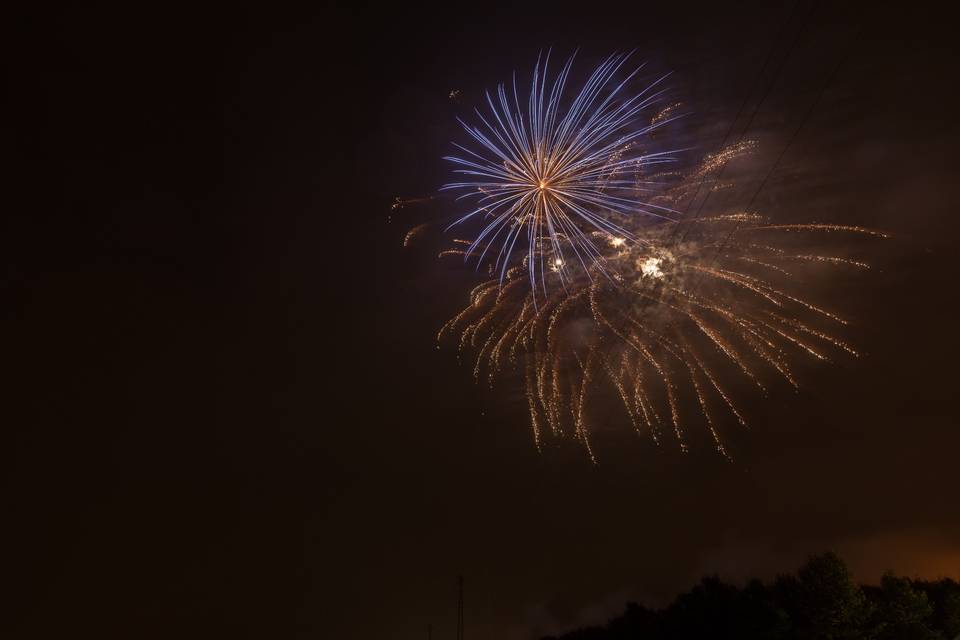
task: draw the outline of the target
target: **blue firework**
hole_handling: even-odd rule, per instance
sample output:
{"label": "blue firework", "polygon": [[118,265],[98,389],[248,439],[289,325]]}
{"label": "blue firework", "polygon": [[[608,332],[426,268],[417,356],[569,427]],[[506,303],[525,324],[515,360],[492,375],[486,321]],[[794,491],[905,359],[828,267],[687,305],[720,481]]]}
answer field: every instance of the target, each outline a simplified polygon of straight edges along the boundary
{"label": "blue firework", "polygon": [[661,76],[635,93],[627,89],[644,65],[626,74],[624,68],[631,54],[613,54],[600,63],[571,101],[564,94],[575,56],[569,57],[551,83],[547,82],[550,53],[534,67],[529,95],[522,108],[514,72],[510,91],[501,83],[494,94],[485,92],[489,114],[474,110],[482,125],[477,127],[457,119],[479,147],[475,150],[453,143],[462,154],[443,158],[455,164],[460,181],[445,184],[441,189],[464,191],[457,199],[474,198],[474,208],[451,224],[449,228],[480,217],[484,223],[465,255],[481,262],[490,259],[502,282],[520,238],[526,235],[525,265],[535,297],[538,283],[546,295],[546,273],[556,273],[563,284],[570,280],[570,268],[605,273],[603,253],[596,243],[597,236],[613,238],[619,243],[640,241],[618,221],[637,216],[671,220],[673,210],[644,201],[644,194],[652,191],[652,183],[643,179],[649,166],[674,161],[677,150],[653,152],[640,143],[653,131],[680,116],[652,120],[644,113],[661,100],[666,90],[660,87],[669,74]]}

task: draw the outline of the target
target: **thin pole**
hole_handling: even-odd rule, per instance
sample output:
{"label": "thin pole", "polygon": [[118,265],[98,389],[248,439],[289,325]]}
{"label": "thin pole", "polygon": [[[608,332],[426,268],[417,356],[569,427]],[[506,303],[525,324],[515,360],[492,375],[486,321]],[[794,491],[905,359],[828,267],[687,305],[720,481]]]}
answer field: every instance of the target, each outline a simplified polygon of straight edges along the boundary
{"label": "thin pole", "polygon": [[457,633],[457,640],[464,640],[464,610],[463,587],[463,575],[458,576],[458,610]]}

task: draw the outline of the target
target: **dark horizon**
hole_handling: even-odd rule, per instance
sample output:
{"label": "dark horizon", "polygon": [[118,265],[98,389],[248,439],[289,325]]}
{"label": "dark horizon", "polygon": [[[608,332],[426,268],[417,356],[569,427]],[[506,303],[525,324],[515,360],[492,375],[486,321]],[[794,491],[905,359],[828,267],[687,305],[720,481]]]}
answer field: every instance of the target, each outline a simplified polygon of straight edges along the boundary
{"label": "dark horizon", "polygon": [[[13,100],[5,130],[12,146],[14,202],[3,217],[10,415],[4,450],[12,612],[1,627],[9,637],[37,638],[90,629],[105,637],[397,637],[452,636],[456,627],[456,575],[466,576],[466,636],[524,640],[607,620],[631,600],[662,607],[706,574],[737,582],[794,571],[810,555],[836,551],[859,583],[877,583],[885,570],[913,578],[960,577],[960,510],[956,509],[957,416],[956,237],[957,60],[947,17],[916,9],[801,2],[543,8],[448,5],[440,9],[321,6],[309,10],[162,11],[136,7],[63,8],[17,19],[7,48]],[[731,463],[694,435],[687,455],[619,430],[613,408],[598,435],[598,465],[573,441],[537,451],[519,386],[476,384],[453,344],[436,348],[436,332],[464,304],[475,273],[434,261],[440,231],[415,248],[402,247],[411,226],[448,215],[449,199],[391,210],[394,199],[432,196],[448,179],[450,142],[462,139],[455,117],[470,113],[485,89],[531,68],[540,50],[577,50],[585,70],[613,51],[634,50],[656,70],[673,71],[671,89],[691,110],[684,132],[705,140],[698,153],[709,153],[754,86],[771,87],[749,130],[762,149],[749,169],[760,176],[788,149],[755,205],[772,214],[876,227],[892,234],[872,252],[870,273],[826,283],[863,357],[798,368],[800,391],[776,383],[747,403],[751,429],[730,432]]]}
{"label": "dark horizon", "polygon": [[916,580],[886,572],[878,585],[856,585],[841,558],[831,552],[810,557],[794,572],[781,574],[771,581],[751,580],[743,585],[730,584],[715,576],[706,576],[664,608],[650,608],[643,603],[627,602],[615,616],[548,637],[543,640],[607,640],[629,638],[727,638],[739,640],[750,638],[816,638],[835,637],[886,640],[943,640],[960,636],[960,583],[948,578],[932,581]]}

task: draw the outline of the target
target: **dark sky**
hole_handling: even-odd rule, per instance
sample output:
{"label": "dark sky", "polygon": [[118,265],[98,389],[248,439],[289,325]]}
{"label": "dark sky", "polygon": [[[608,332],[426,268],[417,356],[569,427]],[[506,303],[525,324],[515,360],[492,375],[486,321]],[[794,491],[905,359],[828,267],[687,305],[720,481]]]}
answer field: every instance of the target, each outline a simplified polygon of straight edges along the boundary
{"label": "dark sky", "polygon": [[[630,598],[661,605],[708,572],[736,580],[791,570],[809,554],[836,549],[862,580],[875,580],[886,568],[910,575],[960,577],[960,510],[957,504],[956,312],[957,61],[946,18],[907,4],[892,12],[806,3],[633,4],[511,7],[456,3],[439,10],[316,7],[306,13],[232,9],[223,13],[99,7],[17,18],[5,46],[11,109],[2,126],[12,170],[2,232],[6,393],[3,447],[5,580],[15,591],[0,625],[4,636],[33,639],[93,630],[99,637],[420,638],[430,622],[439,638],[454,634],[457,574],[467,576],[467,636],[524,639],[606,617]],[[736,438],[734,464],[702,447],[683,457],[610,438],[596,467],[574,443],[538,455],[512,385],[479,390],[451,351],[435,349],[435,330],[465,302],[467,275],[442,269],[426,252],[404,251],[400,243],[408,226],[442,213],[435,204],[388,214],[393,197],[427,195],[444,182],[456,114],[515,69],[525,74],[542,47],[581,48],[584,64],[625,48],[675,74],[671,87],[696,110],[692,121],[704,131],[723,130],[750,89],[771,46],[786,58],[752,130],[765,148],[756,165],[772,162],[838,63],[842,63],[757,206],[778,214],[880,227],[895,234],[875,250],[870,276],[839,286],[838,306],[858,321],[850,335],[867,356],[807,371],[799,394],[780,389],[749,407],[753,430]],[[463,91],[462,106],[446,98],[452,88]]]}

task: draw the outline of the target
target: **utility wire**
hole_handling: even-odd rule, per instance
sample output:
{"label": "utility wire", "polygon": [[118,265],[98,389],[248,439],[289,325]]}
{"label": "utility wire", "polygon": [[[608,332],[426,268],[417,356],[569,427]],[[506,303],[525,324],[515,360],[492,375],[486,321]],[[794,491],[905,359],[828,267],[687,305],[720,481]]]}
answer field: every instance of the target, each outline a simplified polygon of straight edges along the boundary
{"label": "utility wire", "polygon": [[859,26],[851,40],[847,52],[828,75],[816,98],[803,117],[801,121],[752,196],[746,207],[750,208],[780,163],[819,104],[829,87],[833,82],[844,64],[848,61],[852,54],[860,34]]}
{"label": "utility wire", "polygon": [[[802,1],[797,0],[786,20],[773,39],[769,50],[762,66],[744,97],[742,102],[735,116],[732,120],[721,142],[716,149],[717,152],[722,151],[726,144],[745,109],[756,87],[760,84],[766,70],[773,58],[782,35],[786,32],[796,13]],[[688,214],[700,191],[707,178],[707,173],[701,179],[693,196],[690,200],[684,212],[684,217]]]}
{"label": "utility wire", "polygon": [[[825,81],[813,102],[803,116],[794,131],[746,205],[745,210],[750,208],[771,177],[809,119],[843,66],[850,59],[861,31],[858,26],[856,31],[850,41],[846,51],[835,66],[827,75]],[[717,249],[714,260],[725,249],[733,235],[737,232],[739,228],[734,228],[727,235]]]}
{"label": "utility wire", "polygon": [[[798,31],[791,45],[786,52],[777,69],[766,90],[754,109],[746,125],[737,140],[737,144],[743,141],[753,122],[766,100],[771,94],[792,52],[798,45],[806,27],[809,23],[818,3],[815,1],[811,6],[804,22]],[[698,208],[694,218],[699,217],[712,192],[708,192]],[[728,163],[724,162],[717,175],[718,181],[722,176]]]}

